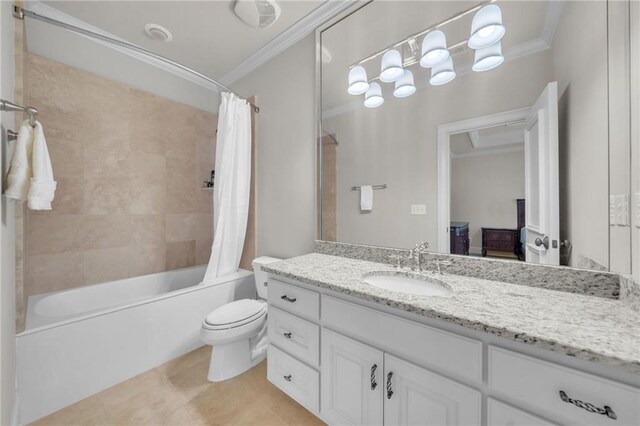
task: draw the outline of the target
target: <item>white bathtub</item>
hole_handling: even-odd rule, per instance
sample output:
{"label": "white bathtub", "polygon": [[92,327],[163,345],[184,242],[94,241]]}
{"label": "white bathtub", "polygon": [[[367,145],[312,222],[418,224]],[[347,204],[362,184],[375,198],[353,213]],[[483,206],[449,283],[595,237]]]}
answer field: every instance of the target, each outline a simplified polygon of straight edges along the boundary
{"label": "white bathtub", "polygon": [[207,284],[200,284],[206,270],[204,266],[166,272],[30,297],[27,310],[27,329],[17,336],[17,370],[22,423],[26,424],[201,346],[199,335],[202,319],[213,309],[234,300],[255,297],[255,286],[252,273],[243,270]]}

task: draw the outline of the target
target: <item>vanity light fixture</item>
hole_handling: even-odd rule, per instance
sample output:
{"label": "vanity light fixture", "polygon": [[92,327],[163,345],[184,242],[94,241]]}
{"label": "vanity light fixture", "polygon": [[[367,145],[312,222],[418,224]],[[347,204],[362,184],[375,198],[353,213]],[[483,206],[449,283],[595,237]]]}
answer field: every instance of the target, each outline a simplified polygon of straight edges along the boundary
{"label": "vanity light fixture", "polygon": [[369,85],[367,77],[366,70],[361,66],[354,66],[349,72],[349,80],[348,93],[352,95],[359,95],[365,93],[369,89]]}
{"label": "vanity light fixture", "polygon": [[497,67],[504,62],[504,57],[502,54],[501,46],[501,42],[498,42],[486,48],[476,50],[474,63],[472,67],[473,71],[480,72],[490,70]]}
{"label": "vanity light fixture", "polygon": [[428,33],[424,38],[422,44],[422,53],[420,61],[420,66],[427,68],[433,67],[445,61],[450,57],[450,53],[447,47],[445,34],[441,30],[436,30]]}
{"label": "vanity light fixture", "polygon": [[432,68],[431,77],[429,81],[431,85],[437,86],[446,84],[453,80],[456,76],[456,74],[453,67],[453,63],[451,57],[442,63]]}
{"label": "vanity light fixture", "polygon": [[381,63],[381,67],[380,80],[387,83],[393,82],[402,76],[404,72],[402,65],[402,56],[398,50],[393,49],[388,51],[383,55]]}
{"label": "vanity light fixture", "polygon": [[374,83],[370,83],[369,88],[365,95],[365,99],[364,103],[365,107],[370,108],[376,108],[384,103],[384,99],[382,96],[381,86],[377,83],[373,82]]}
{"label": "vanity light fixture", "polygon": [[409,70],[405,70],[403,76],[396,80],[395,84],[395,88],[393,93],[395,97],[400,98],[407,97],[415,93],[416,89],[414,81],[413,73]]}
{"label": "vanity light fixture", "polygon": [[468,46],[473,49],[480,49],[488,47],[501,40],[505,33],[505,27],[503,26],[501,9],[496,4],[489,4],[477,11],[472,21],[471,34],[468,41]]}

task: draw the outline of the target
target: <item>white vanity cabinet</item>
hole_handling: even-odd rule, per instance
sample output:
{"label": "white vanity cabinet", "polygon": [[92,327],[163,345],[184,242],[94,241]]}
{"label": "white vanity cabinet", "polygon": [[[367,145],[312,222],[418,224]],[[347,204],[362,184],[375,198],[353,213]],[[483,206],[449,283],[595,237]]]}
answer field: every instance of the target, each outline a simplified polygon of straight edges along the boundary
{"label": "white vanity cabinet", "polygon": [[[375,305],[348,301],[335,292],[270,277],[269,283],[269,331],[268,374],[269,380],[329,424],[400,425],[460,425],[521,426],[565,424],[626,426],[640,424],[640,389],[500,346],[500,340],[479,332],[454,333],[437,327],[402,317]],[[505,341],[503,346],[512,347],[513,343]],[[528,347],[522,347],[524,352],[532,352]]]}

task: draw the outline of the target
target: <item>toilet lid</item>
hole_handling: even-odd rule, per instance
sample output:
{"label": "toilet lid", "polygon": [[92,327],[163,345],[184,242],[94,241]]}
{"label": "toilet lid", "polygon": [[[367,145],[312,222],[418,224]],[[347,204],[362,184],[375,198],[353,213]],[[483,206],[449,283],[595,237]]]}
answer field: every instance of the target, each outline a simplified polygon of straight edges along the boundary
{"label": "toilet lid", "polygon": [[214,310],[208,314],[204,321],[206,325],[218,328],[230,328],[245,324],[263,315],[266,311],[266,304],[253,299],[243,299],[226,304]]}

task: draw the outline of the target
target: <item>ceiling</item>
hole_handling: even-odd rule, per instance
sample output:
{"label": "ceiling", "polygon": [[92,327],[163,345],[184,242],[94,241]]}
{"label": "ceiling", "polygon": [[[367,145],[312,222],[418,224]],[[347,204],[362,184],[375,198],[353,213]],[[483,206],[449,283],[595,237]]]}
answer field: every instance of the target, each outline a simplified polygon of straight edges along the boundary
{"label": "ceiling", "polygon": [[[348,82],[348,71],[350,65],[408,36],[421,31],[462,11],[478,4],[478,1],[380,1],[373,1],[322,33],[322,46],[331,53],[332,62],[323,64],[322,72],[323,96],[323,108],[325,112],[356,101],[361,105],[362,97],[348,95],[346,90]],[[521,47],[540,39],[544,34],[549,17],[550,1],[502,1],[496,2],[501,8],[506,31],[501,44],[506,58],[508,50]],[[448,45],[453,45],[468,38],[473,15],[468,15],[441,28],[446,35]],[[473,61],[473,50],[467,49],[454,55],[453,60],[459,75],[462,68],[470,68]],[[363,64],[370,79],[380,73],[380,57]],[[418,87],[420,81],[427,81],[429,72],[415,64],[412,68]]]}
{"label": "ceiling", "polygon": [[[222,1],[43,1],[44,4],[114,35],[190,67],[214,79],[219,79],[230,71],[244,60],[264,47],[271,41],[294,24],[323,4],[326,0],[278,0],[281,10],[280,18],[270,27],[263,29],[252,28],[239,19],[232,10],[234,0]],[[164,26],[173,33],[173,41],[166,43],[152,40],[143,32],[146,23],[154,23]]]}

